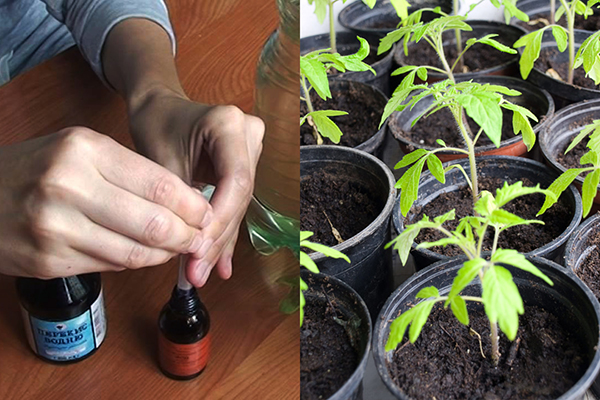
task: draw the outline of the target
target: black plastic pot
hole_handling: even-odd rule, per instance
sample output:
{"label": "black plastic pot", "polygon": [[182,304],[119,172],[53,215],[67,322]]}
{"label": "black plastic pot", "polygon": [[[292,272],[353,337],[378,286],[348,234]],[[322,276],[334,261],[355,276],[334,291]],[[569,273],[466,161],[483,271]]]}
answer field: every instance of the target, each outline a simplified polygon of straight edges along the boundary
{"label": "black plastic pot", "polygon": [[359,364],[351,376],[328,400],[357,400],[362,399],[362,382],[367,363],[372,337],[372,322],[366,304],[356,291],[345,283],[333,277],[322,274],[314,274],[306,270],[301,270],[301,277],[307,283],[308,287],[304,294],[307,303],[318,301],[323,303],[330,302],[335,305],[338,318],[347,321],[361,321],[357,324],[348,324],[349,329],[353,329],[350,335],[354,340],[359,357]]}
{"label": "black plastic pot", "polygon": [[[511,178],[521,179],[526,178],[533,182],[538,183],[543,187],[548,187],[559,175],[540,162],[520,157],[498,156],[484,156],[477,159],[478,177],[497,177],[507,180]],[[565,245],[572,232],[579,224],[582,214],[581,196],[572,184],[562,195],[561,201],[565,201],[572,213],[564,217],[570,220],[569,225],[561,235],[545,245],[525,255],[530,256],[537,256],[562,263]],[[422,176],[420,181],[418,198],[412,209],[418,209],[444,193],[455,191],[468,185],[463,175],[458,169],[453,169],[446,174],[446,184],[438,182],[427,170]],[[411,254],[414,258],[416,270],[420,270],[438,261],[452,259],[452,257],[436,253],[428,249],[417,248],[417,244],[413,242]],[[400,205],[398,201],[392,214],[393,224],[397,233],[403,231],[405,222],[400,210]],[[443,165],[460,164],[467,172],[469,169],[468,160],[464,159],[449,162]],[[415,214],[409,214],[410,223],[414,222]]]}
{"label": "black plastic pot", "polygon": [[[554,103],[552,97],[545,91],[529,83],[513,77],[493,76],[487,76],[473,79],[476,83],[500,85],[522,92],[522,96],[511,97],[507,96],[508,100],[529,109],[540,121],[533,127],[535,133],[541,131],[548,123],[554,112]],[[405,155],[417,148],[424,148],[431,151],[435,148],[410,141],[402,135],[402,131],[410,131],[412,122],[420,115],[424,113],[434,100],[431,96],[423,99],[412,109],[408,108],[400,112],[393,113],[389,119],[388,130],[398,142]],[[493,143],[475,147],[476,155],[497,155],[524,156],[527,152],[527,148],[523,142],[522,137],[517,135],[501,142],[500,148],[496,148]],[[465,154],[453,152],[441,152],[436,155],[444,162],[466,157]],[[452,119],[448,124],[456,125]]]}
{"label": "black plastic pot", "polygon": [[311,253],[310,256],[318,266],[321,272],[335,277],[347,283],[358,292],[365,301],[372,315],[376,315],[389,294],[393,289],[391,249],[383,249],[390,239],[389,223],[396,196],[395,182],[392,173],[384,163],[371,155],[358,150],[334,146],[320,146],[308,146],[300,148],[300,172],[301,180],[316,170],[325,170],[351,180],[366,181],[377,186],[376,192],[385,204],[377,218],[359,233],[333,248],[347,255],[351,261],[350,264],[343,260],[326,257],[319,253]]}
{"label": "black plastic pot", "polygon": [[[557,161],[557,156],[562,153],[571,141],[585,126],[585,124],[600,118],[600,99],[597,99],[573,104],[560,110],[540,133],[539,138],[539,144],[544,160],[557,172],[562,173],[568,169]],[[581,187],[584,181],[583,176],[578,176],[575,180],[576,187],[581,191]],[[596,195],[593,203],[600,204],[600,196]]]}
{"label": "black plastic pot", "polygon": [[[592,243],[592,236],[597,233],[600,228],[600,214],[596,214],[589,218],[576,229],[567,243],[565,253],[565,264],[570,270],[574,272],[578,270],[592,251],[596,251],[597,245]],[[600,378],[597,378],[592,385],[591,389],[596,397],[600,397]]]}
{"label": "black plastic pot", "polygon": [[[362,2],[358,1],[348,5],[339,13],[338,18],[340,24],[357,35],[366,39],[371,43],[378,44],[380,38],[382,38],[388,33],[396,29],[400,21],[396,11],[389,1],[377,2],[375,6],[371,9]],[[408,10],[408,15],[422,8],[434,8],[439,6],[444,13],[453,14],[453,0],[418,0],[410,2],[411,6]],[[439,14],[427,11],[422,14],[422,22],[428,22],[440,16]]]}
{"label": "black plastic pot", "polygon": [[[488,34],[497,34],[500,36],[495,39],[506,43],[509,47],[523,35],[524,31],[520,28],[493,21],[473,20],[468,20],[467,22],[473,29],[472,33],[478,38],[482,37]],[[500,65],[474,72],[462,73],[453,73],[456,80],[462,79],[466,80],[488,75],[516,76],[518,69],[518,63],[519,55],[515,54],[511,60]],[[411,42],[408,47],[408,56],[404,55],[404,50],[402,46],[396,46],[394,53],[394,62],[397,66],[414,65],[411,62],[411,47],[415,46],[415,42]],[[445,74],[428,71],[428,82],[431,83],[448,78]],[[448,41],[444,45],[445,47],[454,46],[456,41],[453,39]]]}
{"label": "black plastic pot", "polygon": [[[365,83],[376,87],[389,97],[390,74],[394,49],[391,49],[388,53],[376,62],[370,65],[376,71],[376,76],[370,71],[352,71],[330,75],[330,80],[341,79],[356,81]],[[350,32],[336,32],[336,41],[337,51],[342,55],[352,54],[357,52],[360,47],[360,43],[357,38],[357,34]],[[330,48],[329,33],[301,38],[300,48],[303,55],[316,50]],[[378,43],[370,43],[371,47],[370,54],[377,54]]]}
{"label": "black plastic pot", "polygon": [[[380,109],[382,114],[387,103],[388,99],[380,90],[375,87],[358,81],[344,80],[334,80],[329,83],[330,90],[334,99],[341,94],[351,92],[358,93],[358,97],[361,98],[364,104],[368,104]],[[369,139],[354,148],[374,155],[379,158],[383,156],[385,136],[387,129],[388,122],[386,121],[379,130],[375,131]],[[311,99],[316,99],[318,95],[313,91],[311,94]],[[334,117],[334,121],[337,118],[345,118],[343,117]]]}
{"label": "black plastic pot", "polygon": [[[585,88],[573,85],[560,81],[545,74],[545,72],[534,67],[531,72],[527,80],[533,84],[548,91],[554,99],[557,110],[579,101],[600,98],[600,90]],[[556,48],[556,43],[552,35],[551,30],[545,30],[541,45],[541,49],[552,48]],[[589,37],[592,33],[587,31],[575,30],[575,53],[588,36]],[[555,56],[555,61],[568,63],[569,57],[568,50],[562,53],[558,52]]]}
{"label": "black plastic pot", "polygon": [[[540,14],[550,14],[550,4],[548,0],[521,0],[523,1],[518,1],[517,6],[520,10],[529,16],[531,21],[533,16]],[[518,25],[520,21],[516,18],[513,17],[510,22],[511,25],[519,26],[522,27],[528,31],[533,31],[538,29],[534,26],[524,26]],[[586,30],[594,32],[594,29],[587,29],[577,22],[579,16],[577,15],[574,27],[577,29]],[[558,21],[562,26],[567,27],[566,21],[566,17],[563,15],[561,19]],[[558,9],[561,5],[560,1],[556,1],[556,8]]]}
{"label": "black plastic pot", "polygon": [[[590,363],[585,373],[573,387],[558,399],[582,399],[600,370],[599,311],[600,305],[589,289],[571,271],[543,258],[528,257],[536,266],[553,281],[554,286],[550,286],[540,279],[522,270],[508,266],[506,267],[511,273],[524,301],[525,307],[536,306],[541,307],[555,315],[567,330],[577,338],[588,351],[581,357],[587,357]],[[391,358],[392,351],[386,353],[384,349],[389,333],[390,324],[400,313],[409,309],[415,302],[415,296],[419,290],[428,286],[436,286],[442,296],[448,293],[458,270],[462,265],[463,259],[454,259],[437,263],[413,276],[395,290],[384,306],[375,324],[373,336],[373,354],[376,366],[382,380],[396,398],[406,400],[410,399],[393,383],[386,364]],[[480,295],[480,287],[478,278],[461,293],[471,295]]]}

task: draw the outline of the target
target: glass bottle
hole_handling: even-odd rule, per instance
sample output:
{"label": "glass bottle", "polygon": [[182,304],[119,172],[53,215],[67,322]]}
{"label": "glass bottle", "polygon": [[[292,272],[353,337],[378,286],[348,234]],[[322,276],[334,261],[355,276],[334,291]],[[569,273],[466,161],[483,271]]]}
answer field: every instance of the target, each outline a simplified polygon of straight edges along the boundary
{"label": "glass bottle", "polygon": [[100,273],[92,273],[75,276],[45,280],[29,278],[17,278],[16,285],[19,298],[21,303],[26,335],[31,348],[36,355],[47,361],[59,363],[67,363],[80,361],[94,354],[103,342],[106,334],[106,321]]}
{"label": "glass bottle", "polygon": [[288,247],[297,254],[299,250],[300,170],[299,138],[299,57],[300,51],[299,28],[299,0],[277,0],[280,17],[280,27],[270,36],[263,49],[257,67],[254,113],[265,122],[266,128],[261,158],[258,164],[254,196],[249,208],[246,220],[252,243],[261,254],[271,254],[282,247]]}

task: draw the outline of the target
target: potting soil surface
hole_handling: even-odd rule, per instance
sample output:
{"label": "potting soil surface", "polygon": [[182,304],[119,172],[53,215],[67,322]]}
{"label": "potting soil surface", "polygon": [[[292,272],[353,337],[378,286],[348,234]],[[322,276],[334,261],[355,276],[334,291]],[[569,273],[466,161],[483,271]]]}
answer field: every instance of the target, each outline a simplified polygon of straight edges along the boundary
{"label": "potting soil surface", "polygon": [[[336,392],[352,374],[358,365],[358,355],[344,327],[333,319],[340,317],[325,300],[313,299],[304,306],[304,319],[300,334],[301,393],[300,398],[304,400],[326,399]],[[332,304],[335,308],[335,299],[331,298]]]}
{"label": "potting soil surface", "polygon": [[[600,14],[596,12],[596,15],[588,16],[586,20],[582,15],[575,15],[574,29],[581,29],[596,32],[594,31],[600,30]],[[529,22],[537,21],[536,23],[530,25],[528,22],[518,21],[517,24],[528,31],[532,31],[540,29],[548,25],[546,24],[546,20],[549,23],[550,17],[550,12],[544,12],[532,15]],[[557,23],[557,24],[566,28],[567,24],[566,17],[563,15]],[[539,21],[541,19],[545,19],[545,21]]]}
{"label": "potting soil surface", "polygon": [[[568,61],[560,62],[556,60],[559,52],[556,48],[542,48],[539,57],[535,62],[534,67],[545,73],[550,69],[552,69],[558,73],[562,81],[566,82],[568,74]],[[598,86],[596,86],[593,80],[585,77],[585,72],[582,66],[574,70],[573,83],[574,85],[585,88],[599,90]]]}
{"label": "potting soil surface", "polygon": [[301,231],[310,231],[315,234],[309,240],[329,246],[337,246],[338,242],[332,232],[332,225],[339,233],[342,239],[346,240],[357,234],[374,221],[384,207],[385,201],[376,196],[378,189],[373,181],[353,179],[351,174],[344,174],[343,171],[319,170],[309,175],[301,178]]}
{"label": "potting soil surface", "polygon": [[[474,72],[495,67],[517,59],[518,55],[506,53],[500,51],[488,45],[477,43],[467,50],[462,59],[466,69],[461,71],[456,66],[454,73]],[[443,66],[435,50],[426,41],[423,40],[410,47],[409,52],[404,61],[404,65],[428,65],[443,69]],[[455,45],[451,44],[444,46],[445,55],[449,65],[452,66],[459,54]],[[467,39],[473,36],[466,32],[462,32],[463,49]],[[506,43],[501,36],[493,38],[512,48],[512,43]],[[485,36],[482,33],[481,37]]]}
{"label": "potting soil surface", "polygon": [[575,272],[578,277],[584,281],[586,285],[590,288],[596,297],[596,298],[600,300],[600,251],[598,246],[600,246],[600,232],[597,232],[589,238],[588,246],[596,246],[589,254],[581,264],[579,268]]}
{"label": "potting soil surface", "polygon": [[[389,122],[389,127],[393,132],[401,134],[405,139],[413,143],[423,146],[438,148],[440,145],[436,143],[437,138],[443,140],[447,146],[462,148],[467,148],[454,118],[450,110],[446,108],[444,108],[431,115],[420,119],[409,131],[405,131],[399,126],[396,118],[391,118]],[[512,112],[507,110],[503,110],[502,129],[502,140],[506,140],[515,137],[512,121]],[[482,133],[477,142],[477,147],[487,145],[492,143],[485,133]],[[480,127],[469,117],[467,117],[468,123],[472,133],[476,135]],[[412,151],[416,148],[409,145],[409,150]]]}
{"label": "potting soil surface", "polygon": [[[379,130],[378,126],[384,109],[384,104],[378,105],[373,103],[373,99],[368,99],[364,98],[364,92],[359,92],[355,90],[349,90],[342,93],[332,93],[333,98],[326,101],[322,100],[317,94],[311,92],[311,101],[315,110],[336,110],[348,112],[348,115],[330,117],[338,126],[343,134],[339,144],[348,147],[355,147],[371,138]],[[307,120],[300,128],[301,145],[312,145],[316,144],[312,129]],[[308,112],[305,101],[301,103],[300,115],[303,116]],[[329,139],[324,137],[324,144],[335,144]]]}
{"label": "potting soil surface", "polygon": [[[387,366],[395,382],[410,398],[417,399],[537,399],[555,399],[570,389],[584,373],[590,362],[580,356],[583,352],[578,339],[570,336],[570,331],[562,328],[555,316],[537,307],[526,307],[524,315],[519,318],[519,329],[516,340],[511,342],[500,332],[500,358],[498,367],[494,368],[490,360],[491,348],[489,323],[481,307],[469,307],[470,327],[480,335],[471,334],[468,327],[458,322],[449,308],[445,310],[438,302],[417,341],[412,345],[407,340],[394,351],[393,361]],[[479,339],[483,348],[483,358]]]}
{"label": "potting soil surface", "polygon": [[[509,203],[502,208],[525,219],[537,219],[543,221],[544,225],[539,224],[523,225],[509,228],[500,234],[497,248],[514,249],[522,253],[530,252],[547,244],[563,233],[568,226],[572,217],[572,213],[565,203],[563,197],[541,216],[535,217],[544,202],[544,197],[541,193],[519,197]],[[416,218],[409,215],[410,220],[405,219],[405,225],[411,221],[420,221],[425,214],[432,219],[449,211],[455,209],[457,219],[446,222],[444,226],[453,231],[458,225],[459,219],[468,215],[472,215],[472,194],[469,188],[465,186],[459,190],[442,194],[419,210],[415,210]],[[505,180],[491,177],[479,178],[479,190],[487,190],[495,195],[496,189],[502,187]],[[414,242],[432,242],[446,237],[438,231],[429,229],[423,229]],[[462,251],[457,246],[452,245],[444,247],[438,246],[429,249],[437,253],[449,256],[463,255]],[[483,246],[484,251],[492,251],[493,230],[489,228]],[[531,187],[535,186],[529,179],[521,179],[524,186]]]}

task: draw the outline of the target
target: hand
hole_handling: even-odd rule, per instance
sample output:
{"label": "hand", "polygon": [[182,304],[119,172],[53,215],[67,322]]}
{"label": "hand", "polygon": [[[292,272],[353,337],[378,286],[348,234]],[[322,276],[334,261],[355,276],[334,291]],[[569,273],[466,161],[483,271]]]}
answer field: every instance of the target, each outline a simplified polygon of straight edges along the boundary
{"label": "hand", "polygon": [[114,271],[162,264],[176,254],[197,252],[203,242],[201,227],[206,227],[210,221],[212,212],[210,206],[203,197],[166,169],[122,146],[110,138],[85,128],[69,128],[54,134],[14,145],[0,148],[0,273],[46,279],[99,271]]}
{"label": "hand", "polygon": [[214,214],[212,221],[203,231],[204,242],[199,250],[191,254],[186,270],[188,280],[196,286],[204,286],[215,264],[221,278],[228,279],[232,272],[232,258],[239,228],[252,195],[256,168],[262,148],[264,125],[259,118],[245,114],[234,106],[209,106],[193,102],[179,92],[161,89],[151,92],[137,107],[129,108],[131,132],[138,151],[177,174],[187,183],[200,182],[213,184],[217,188],[211,201]]}

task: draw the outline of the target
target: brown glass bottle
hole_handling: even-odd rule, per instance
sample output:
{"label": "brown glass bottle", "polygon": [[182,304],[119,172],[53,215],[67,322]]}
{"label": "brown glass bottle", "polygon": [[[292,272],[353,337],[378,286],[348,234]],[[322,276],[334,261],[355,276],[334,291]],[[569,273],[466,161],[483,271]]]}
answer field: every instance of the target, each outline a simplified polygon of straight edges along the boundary
{"label": "brown glass bottle", "polygon": [[159,365],[161,370],[167,377],[178,380],[188,380],[197,377],[205,368],[210,356],[210,336],[209,332],[210,322],[208,311],[200,299],[195,288],[187,290],[175,286],[169,301],[163,308],[159,316]]}

